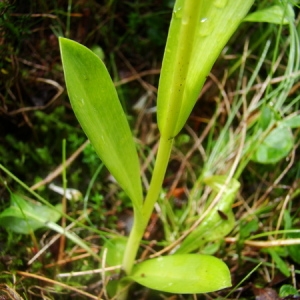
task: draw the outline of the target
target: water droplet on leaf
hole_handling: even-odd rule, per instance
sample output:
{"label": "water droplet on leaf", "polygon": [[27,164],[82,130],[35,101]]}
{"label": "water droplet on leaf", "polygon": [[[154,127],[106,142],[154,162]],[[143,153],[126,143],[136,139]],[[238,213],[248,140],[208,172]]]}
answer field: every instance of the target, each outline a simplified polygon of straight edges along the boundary
{"label": "water droplet on leaf", "polygon": [[206,18],[201,18],[200,20],[201,26],[200,24],[199,32],[200,36],[204,37],[209,35],[212,31],[213,30],[213,26],[211,25],[214,25],[210,22],[209,22],[208,18],[204,17]]}

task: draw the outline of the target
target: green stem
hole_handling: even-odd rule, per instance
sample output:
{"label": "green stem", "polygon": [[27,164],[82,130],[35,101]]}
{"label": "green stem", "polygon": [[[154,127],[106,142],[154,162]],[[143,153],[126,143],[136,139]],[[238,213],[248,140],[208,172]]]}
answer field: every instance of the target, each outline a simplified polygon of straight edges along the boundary
{"label": "green stem", "polygon": [[124,271],[126,275],[130,274],[134,263],[135,259],[142,237],[148,223],[135,212],[134,216],[135,216],[133,224],[126,247],[123,259],[122,266],[122,271]]}
{"label": "green stem", "polygon": [[151,182],[143,207],[143,217],[148,221],[150,218],[154,205],[158,198],[161,190],[163,181],[166,171],[170,156],[173,143],[173,139],[170,139],[164,136],[161,136],[158,151]]}
{"label": "green stem", "polygon": [[[135,217],[133,227],[130,234],[126,247],[123,259],[122,269],[127,275],[131,273],[140,243],[153,210],[155,202],[156,202],[159,196],[166,171],[171,152],[173,141],[173,139],[168,139],[162,136],[161,137],[156,160],[150,185],[143,207],[142,214],[137,213],[135,212]],[[126,300],[128,291],[122,282],[119,285],[117,295],[117,300]]]}
{"label": "green stem", "polygon": [[[135,213],[135,217],[132,229],[131,230],[128,241],[127,242],[122,264],[122,271],[124,271],[126,275],[130,274],[130,273],[132,269],[143,234],[147,224],[143,219],[142,221],[139,215]],[[124,282],[120,279],[118,286],[116,299],[119,300],[126,300],[127,298],[128,291],[129,287],[128,282]]]}

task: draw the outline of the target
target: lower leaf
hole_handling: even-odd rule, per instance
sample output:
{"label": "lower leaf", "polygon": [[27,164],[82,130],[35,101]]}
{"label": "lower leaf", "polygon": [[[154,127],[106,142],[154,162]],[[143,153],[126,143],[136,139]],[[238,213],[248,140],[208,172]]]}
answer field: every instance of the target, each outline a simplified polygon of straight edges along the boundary
{"label": "lower leaf", "polygon": [[56,211],[53,209],[41,204],[27,201],[17,194],[11,193],[11,206],[2,211],[0,215],[0,226],[4,227],[8,230],[18,233],[23,234],[28,234],[40,228],[47,226],[45,222],[51,222],[56,223],[62,215],[58,212],[63,210],[61,204],[56,205]]}
{"label": "lower leaf", "polygon": [[147,287],[153,289],[165,292],[174,293],[187,294],[206,293],[222,289],[231,286],[231,281],[229,269],[224,262],[217,258],[209,255],[193,254],[183,254],[181,255],[174,255],[147,260],[135,266],[131,275],[127,277],[127,278]]}

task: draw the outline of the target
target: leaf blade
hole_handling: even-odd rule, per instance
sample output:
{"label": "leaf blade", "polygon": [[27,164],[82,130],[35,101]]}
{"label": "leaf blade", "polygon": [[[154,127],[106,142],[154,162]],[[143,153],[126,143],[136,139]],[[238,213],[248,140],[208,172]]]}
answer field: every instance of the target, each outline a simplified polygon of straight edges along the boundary
{"label": "leaf blade", "polygon": [[[161,134],[171,138],[177,135],[184,125],[198,98],[203,85],[214,63],[227,42],[242,21],[255,0],[239,1],[234,0],[224,1],[220,0],[216,1],[195,1],[197,5],[193,7],[195,12],[198,8],[197,22],[194,27],[193,34],[189,36],[189,40],[193,41],[189,46],[189,56],[185,55],[176,60],[176,53],[184,42],[177,37],[182,28],[186,27],[188,16],[181,16],[184,6],[192,1],[176,1],[174,9],[169,33],[160,76],[157,103],[157,112],[158,124]],[[174,80],[177,64],[182,71],[181,66],[188,65],[188,71],[180,76],[179,80]],[[177,94],[179,89],[183,94],[178,102]],[[182,19],[181,24],[178,19]],[[183,34],[183,38],[187,35]]]}
{"label": "leaf blade", "polygon": [[292,133],[290,128],[286,126],[279,123],[279,125],[270,131],[264,140],[258,146],[255,152],[251,158],[254,161],[261,164],[272,164],[276,163],[288,155],[292,149],[294,145],[294,137]]}
{"label": "leaf blade", "polygon": [[276,24],[285,24],[283,25],[289,24],[289,20],[294,18],[294,14],[293,10],[289,5],[286,9],[282,6],[278,5],[274,5],[264,9],[256,11],[250,14],[244,18],[244,21],[249,22],[264,22]]}
{"label": "leaf blade", "polygon": [[50,221],[55,223],[60,219],[61,215],[59,212],[57,212],[62,210],[62,206],[63,205],[59,204],[55,206],[58,211],[38,203],[32,203],[28,202],[18,195],[11,192],[11,206],[2,211],[0,215],[0,225],[14,232],[22,234],[28,234],[36,230],[41,228],[46,227],[45,223]]}
{"label": "leaf blade", "polygon": [[94,147],[96,152],[101,159],[120,185],[131,199],[136,208],[140,208],[142,204],[142,191],[138,158],[128,122],[125,115],[118,98],[116,90],[104,64],[94,53],[85,47],[73,41],[64,38],[60,38],[61,55],[63,64],[67,88],[72,107],[79,122],[82,128]]}
{"label": "leaf blade", "polygon": [[137,282],[149,288],[166,292],[186,294],[211,292],[231,286],[230,272],[225,263],[215,257],[207,255],[193,254],[184,254],[182,255],[174,255],[147,260],[135,266],[132,273],[128,278]]}

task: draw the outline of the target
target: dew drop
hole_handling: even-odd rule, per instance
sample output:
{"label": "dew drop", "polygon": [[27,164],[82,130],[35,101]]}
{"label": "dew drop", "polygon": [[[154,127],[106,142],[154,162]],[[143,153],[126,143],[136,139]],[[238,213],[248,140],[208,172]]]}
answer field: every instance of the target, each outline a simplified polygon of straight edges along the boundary
{"label": "dew drop", "polygon": [[200,18],[201,27],[200,25],[199,32],[200,36],[204,37],[209,35],[212,31],[213,28],[211,22],[209,22],[208,18],[202,18],[201,20]]}
{"label": "dew drop", "polygon": [[228,0],[215,0],[213,4],[218,8],[224,8],[226,5]]}

